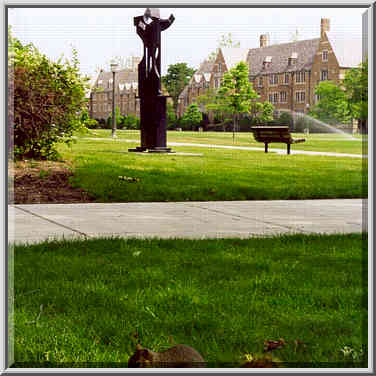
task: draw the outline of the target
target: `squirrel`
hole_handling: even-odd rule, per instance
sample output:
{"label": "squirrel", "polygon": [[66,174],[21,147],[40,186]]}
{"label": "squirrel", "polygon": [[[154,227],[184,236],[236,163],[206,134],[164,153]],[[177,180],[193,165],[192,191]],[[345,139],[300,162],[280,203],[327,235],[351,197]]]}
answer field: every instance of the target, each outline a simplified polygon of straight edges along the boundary
{"label": "squirrel", "polygon": [[139,344],[137,344],[135,353],[129,358],[128,367],[132,368],[141,367],[143,368],[148,367],[154,367],[165,368],[169,367],[178,368],[206,367],[206,364],[203,358],[196,350],[189,346],[181,344],[176,345],[162,352],[155,352],[148,349],[144,348]]}

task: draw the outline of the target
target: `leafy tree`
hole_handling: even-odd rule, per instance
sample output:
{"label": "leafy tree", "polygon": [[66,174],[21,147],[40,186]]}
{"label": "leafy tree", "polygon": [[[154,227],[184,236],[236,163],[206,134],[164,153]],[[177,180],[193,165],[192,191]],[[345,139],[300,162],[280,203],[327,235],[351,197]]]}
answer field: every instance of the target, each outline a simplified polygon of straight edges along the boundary
{"label": "leafy tree", "polygon": [[166,88],[173,101],[173,107],[176,115],[177,114],[178,102],[178,98],[180,94],[186,85],[188,85],[189,81],[194,73],[195,69],[188,67],[186,63],[176,63],[178,64],[169,65],[167,73],[165,76],[162,76],[162,83]]}
{"label": "leafy tree", "polygon": [[252,101],[250,105],[249,115],[253,124],[264,124],[272,121],[273,120],[273,116],[274,108],[273,104],[267,101],[263,102],[264,103],[260,102]]}
{"label": "leafy tree", "polygon": [[367,131],[368,107],[368,60],[360,64],[359,68],[352,68],[347,72],[343,81],[343,86],[345,91],[346,99],[348,103],[348,108],[350,115],[351,119],[358,119],[362,133]]}
{"label": "leafy tree", "polygon": [[315,90],[315,94],[319,96],[319,100],[311,109],[309,115],[315,118],[330,124],[336,124],[339,122],[345,123],[351,119],[351,114],[349,104],[346,97],[346,93],[341,88],[331,81],[321,81]]}
{"label": "leafy tree", "polygon": [[195,103],[191,103],[193,104],[189,105],[181,119],[180,123],[184,129],[192,129],[200,124],[202,120],[202,114],[199,109],[197,104]]}
{"label": "leafy tree", "polygon": [[265,121],[271,117],[272,120],[273,107],[269,102],[261,103],[256,101],[259,97],[259,96],[248,79],[248,66],[245,62],[241,62],[224,74],[222,80],[220,88],[218,90],[214,103],[210,103],[206,106],[208,110],[215,110],[230,115],[233,120],[233,140],[235,136],[235,132],[238,128],[238,122],[241,115],[250,114],[254,118],[258,118],[262,121]]}
{"label": "leafy tree", "polygon": [[56,63],[50,60],[31,44],[25,45],[9,34],[9,56],[8,63],[11,68],[10,72],[13,82],[14,116],[11,120],[10,125],[13,129],[14,152],[15,158],[33,158],[37,159],[58,158],[56,147],[57,143],[62,142],[71,143],[74,132],[82,127],[79,116],[86,103],[85,91],[89,89],[88,78],[80,76],[77,52],[73,47],[73,57],[71,62],[66,59],[63,64],[61,57]]}

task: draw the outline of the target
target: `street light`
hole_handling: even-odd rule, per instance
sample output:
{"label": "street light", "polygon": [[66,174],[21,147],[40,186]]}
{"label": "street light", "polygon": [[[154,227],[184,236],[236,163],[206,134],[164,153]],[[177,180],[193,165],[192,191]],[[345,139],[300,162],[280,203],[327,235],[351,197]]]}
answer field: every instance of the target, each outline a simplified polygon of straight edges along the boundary
{"label": "street light", "polygon": [[111,70],[113,74],[113,83],[112,110],[112,138],[116,138],[116,125],[115,106],[115,74],[117,70],[118,64],[116,63],[111,63]]}

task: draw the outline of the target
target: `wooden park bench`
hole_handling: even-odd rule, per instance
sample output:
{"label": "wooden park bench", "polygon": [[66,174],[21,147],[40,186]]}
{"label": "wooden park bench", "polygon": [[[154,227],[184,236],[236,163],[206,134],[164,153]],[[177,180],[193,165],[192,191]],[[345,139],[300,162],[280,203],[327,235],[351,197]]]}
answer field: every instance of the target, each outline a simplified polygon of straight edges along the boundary
{"label": "wooden park bench", "polygon": [[268,144],[273,142],[286,143],[287,145],[287,154],[290,154],[290,148],[291,144],[298,143],[307,141],[304,139],[293,139],[288,126],[254,126],[256,127],[251,127],[255,140],[259,142],[263,142],[265,145],[265,153],[269,152],[268,151]]}

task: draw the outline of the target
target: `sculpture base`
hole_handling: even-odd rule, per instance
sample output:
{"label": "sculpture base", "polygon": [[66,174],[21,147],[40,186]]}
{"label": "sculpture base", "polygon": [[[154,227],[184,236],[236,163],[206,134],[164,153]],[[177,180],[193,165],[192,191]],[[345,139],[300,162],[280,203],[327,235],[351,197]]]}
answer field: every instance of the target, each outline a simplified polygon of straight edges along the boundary
{"label": "sculpture base", "polygon": [[162,147],[154,147],[150,148],[144,147],[137,147],[134,149],[128,149],[128,152],[139,152],[158,153],[175,153],[170,149],[172,148]]}

